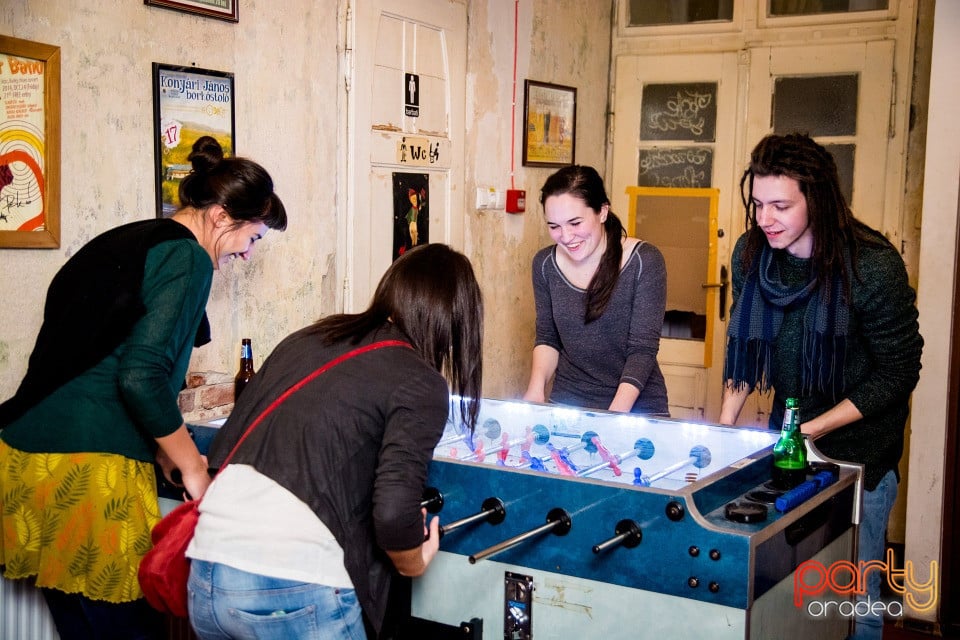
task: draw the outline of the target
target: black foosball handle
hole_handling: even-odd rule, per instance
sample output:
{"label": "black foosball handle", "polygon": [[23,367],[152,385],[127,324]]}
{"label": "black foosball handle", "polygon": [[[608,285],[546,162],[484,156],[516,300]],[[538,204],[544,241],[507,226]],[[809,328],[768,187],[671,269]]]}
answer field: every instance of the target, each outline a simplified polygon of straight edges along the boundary
{"label": "black foosball handle", "polygon": [[434,487],[426,487],[423,492],[420,504],[420,508],[426,508],[429,513],[434,514],[438,513],[442,510],[444,503],[444,498],[441,492]]}

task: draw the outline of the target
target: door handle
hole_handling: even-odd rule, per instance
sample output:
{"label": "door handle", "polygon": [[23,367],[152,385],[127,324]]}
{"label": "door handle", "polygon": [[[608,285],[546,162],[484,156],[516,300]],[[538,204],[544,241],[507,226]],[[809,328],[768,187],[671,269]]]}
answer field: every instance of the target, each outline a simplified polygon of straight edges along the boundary
{"label": "door handle", "polygon": [[725,318],[726,298],[727,289],[729,284],[727,267],[722,264],[720,272],[720,282],[716,283],[701,283],[701,289],[707,289],[718,288],[720,301],[719,317],[722,322]]}

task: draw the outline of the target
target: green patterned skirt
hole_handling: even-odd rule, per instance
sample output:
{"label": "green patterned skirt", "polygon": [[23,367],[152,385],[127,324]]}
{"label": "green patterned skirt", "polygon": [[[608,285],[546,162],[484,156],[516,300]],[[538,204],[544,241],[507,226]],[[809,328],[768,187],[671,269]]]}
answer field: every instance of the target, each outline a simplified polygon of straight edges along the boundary
{"label": "green patterned skirt", "polygon": [[150,531],[160,518],[153,464],[106,453],[29,453],[16,450],[0,440],[0,563],[5,577],[12,579],[36,577],[36,585],[114,603],[129,602],[142,597],[137,575],[140,560],[151,546]]}

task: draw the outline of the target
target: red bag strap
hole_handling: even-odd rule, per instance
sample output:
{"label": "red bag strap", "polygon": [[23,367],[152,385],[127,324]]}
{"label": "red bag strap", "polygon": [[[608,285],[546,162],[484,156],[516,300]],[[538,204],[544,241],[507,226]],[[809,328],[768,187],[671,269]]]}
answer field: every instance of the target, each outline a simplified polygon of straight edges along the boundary
{"label": "red bag strap", "polygon": [[220,467],[217,473],[224,468],[250,433],[275,409],[295,393],[316,378],[333,367],[355,356],[377,349],[394,346],[399,347],[412,348],[409,343],[399,340],[383,340],[354,349],[337,357],[318,368],[289,388],[269,405],[250,425],[234,446]]}

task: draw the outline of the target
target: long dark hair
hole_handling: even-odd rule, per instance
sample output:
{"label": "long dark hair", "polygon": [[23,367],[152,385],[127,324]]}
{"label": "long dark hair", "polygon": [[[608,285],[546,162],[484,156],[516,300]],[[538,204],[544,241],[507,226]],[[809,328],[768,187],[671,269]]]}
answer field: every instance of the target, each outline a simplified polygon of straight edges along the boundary
{"label": "long dark hair", "polygon": [[470,262],[465,256],[444,244],[432,243],[416,247],[406,252],[391,265],[379,282],[370,305],[365,311],[355,314],[338,314],[319,319],[312,328],[327,344],[347,340],[356,343],[389,320],[408,337],[415,351],[436,370],[444,375],[450,383],[452,391],[460,396],[460,411],[464,422],[472,432],[476,424],[481,394],[483,317],[482,296]]}
{"label": "long dark hair", "polygon": [[224,157],[223,150],[218,141],[210,136],[202,136],[196,140],[188,157],[193,169],[180,183],[178,193],[181,207],[190,206],[200,210],[213,205],[221,205],[238,226],[249,221],[265,224],[268,228],[281,231],[286,228],[287,218],[284,205],[274,191],[273,180],[267,171],[258,163],[243,157]]}
{"label": "long dark hair", "polygon": [[609,208],[610,202],[607,196],[602,179],[594,167],[579,165],[570,165],[557,171],[546,179],[540,193],[540,202],[543,207],[548,197],[569,194],[581,200],[598,215],[604,205],[608,205],[608,214],[604,223],[606,246],[599,265],[589,284],[584,318],[586,323],[592,322],[602,315],[611,297],[618,280],[623,249],[622,242],[627,233],[620,220]]}
{"label": "long dark hair", "polygon": [[[806,134],[795,133],[786,135],[767,135],[752,150],[750,164],[740,180],[741,198],[746,211],[745,222],[748,236],[741,260],[744,271],[748,270],[767,240],[756,221],[756,207],[753,201],[753,185],[756,177],[783,176],[796,180],[806,201],[808,217],[813,236],[812,273],[819,286],[839,272],[843,283],[844,295],[849,299],[851,278],[857,276],[857,252],[861,243],[874,245],[889,244],[883,236],[855,218],[848,205],[842,192],[837,168],[833,155]],[[849,249],[852,273],[848,273],[844,252],[845,248]]]}

